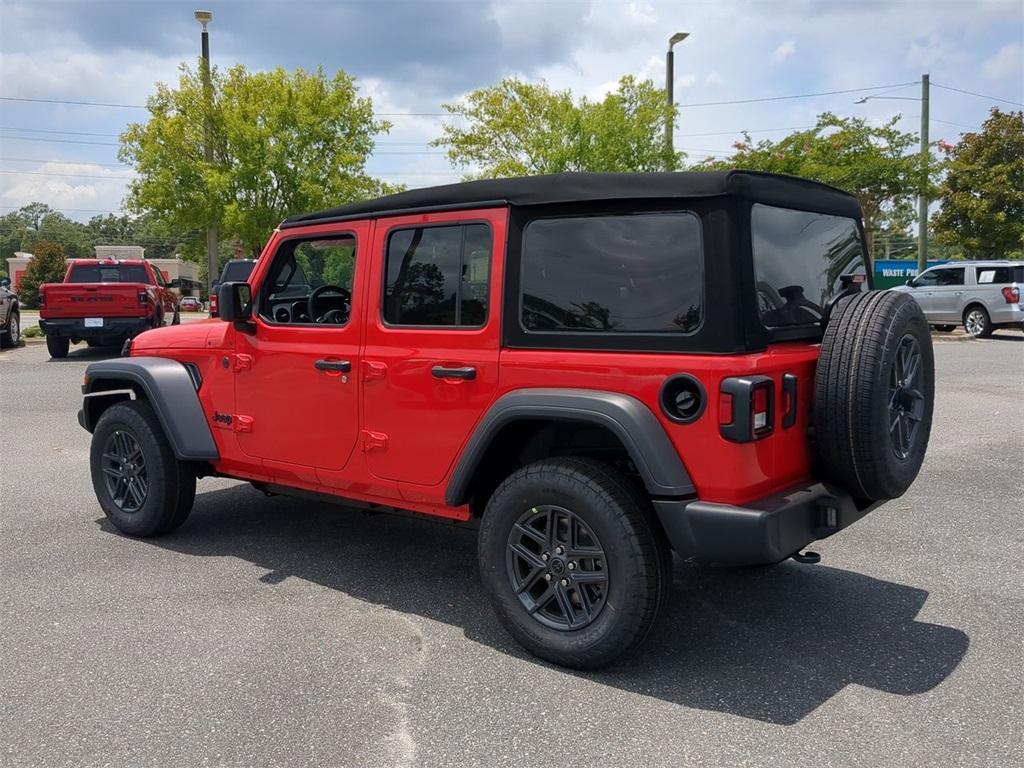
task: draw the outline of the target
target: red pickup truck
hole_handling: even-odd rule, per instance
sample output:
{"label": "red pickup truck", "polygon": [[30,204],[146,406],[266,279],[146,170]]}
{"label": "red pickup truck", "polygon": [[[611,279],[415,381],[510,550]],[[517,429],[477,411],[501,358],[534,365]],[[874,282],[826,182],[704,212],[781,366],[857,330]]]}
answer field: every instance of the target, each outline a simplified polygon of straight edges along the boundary
{"label": "red pickup truck", "polygon": [[40,326],[46,336],[48,350],[53,358],[67,357],[70,344],[85,340],[89,346],[117,345],[145,330],[180,322],[178,296],[169,286],[162,273],[146,260],[80,259],[70,263],[62,283],[43,284],[40,289]]}

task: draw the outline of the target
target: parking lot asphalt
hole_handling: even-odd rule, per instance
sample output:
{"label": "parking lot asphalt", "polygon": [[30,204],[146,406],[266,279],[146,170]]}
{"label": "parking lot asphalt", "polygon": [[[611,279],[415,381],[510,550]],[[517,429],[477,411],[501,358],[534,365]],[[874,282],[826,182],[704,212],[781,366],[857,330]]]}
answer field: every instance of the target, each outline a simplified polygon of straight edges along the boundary
{"label": "parking lot asphalt", "polygon": [[181,529],[162,540],[133,540],[117,534],[106,522],[92,493],[88,465],[89,436],[75,422],[83,368],[103,355],[83,348],[56,362],[37,344],[0,354],[0,760],[5,766],[443,766],[510,765],[547,766],[1004,766],[1024,764],[1024,335],[1006,331],[986,341],[936,340],[937,406],[931,444],[923,472],[910,491],[814,549],[824,556],[819,566],[787,562],[771,568],[715,569],[676,562],[669,613],[641,654],[606,671],[584,674],[561,669],[528,657],[502,630],[484,600],[476,573],[474,532],[429,521],[266,497],[245,484],[215,479],[200,480],[194,513]]}

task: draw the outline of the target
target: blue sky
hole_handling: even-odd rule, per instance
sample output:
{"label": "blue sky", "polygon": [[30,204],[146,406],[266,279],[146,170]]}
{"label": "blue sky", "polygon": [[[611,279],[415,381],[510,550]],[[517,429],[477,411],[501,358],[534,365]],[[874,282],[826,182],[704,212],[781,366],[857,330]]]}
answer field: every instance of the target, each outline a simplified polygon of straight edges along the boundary
{"label": "blue sky", "polygon": [[[440,134],[440,105],[510,74],[599,98],[625,73],[663,81],[666,40],[676,30],[692,35],[676,48],[676,97],[682,108],[675,143],[693,158],[726,154],[743,128],[760,137],[780,137],[789,129],[809,126],[823,110],[881,120],[898,112],[905,116],[902,127],[917,131],[920,111],[918,86],[782,100],[699,106],[710,103],[913,83],[928,71],[934,84],[931,102],[931,138],[955,141],[960,132],[979,126],[991,106],[1020,107],[949,90],[953,87],[1024,104],[1024,1],[961,2],[780,0],[773,2],[519,2],[222,2],[207,3],[215,17],[210,30],[214,64],[224,67],[240,62],[253,69],[283,66],[348,70],[395,127],[380,142],[368,170],[389,180],[417,186],[454,181],[461,175],[429,141]],[[16,2],[0,2],[0,97],[143,105],[156,80],[174,82],[180,61],[195,61],[200,29],[192,17],[196,2]],[[143,109],[0,100],[0,213],[38,199],[80,220],[119,208],[131,169],[117,165],[117,135],[129,121],[145,118]],[[854,104],[861,92],[906,98]]]}

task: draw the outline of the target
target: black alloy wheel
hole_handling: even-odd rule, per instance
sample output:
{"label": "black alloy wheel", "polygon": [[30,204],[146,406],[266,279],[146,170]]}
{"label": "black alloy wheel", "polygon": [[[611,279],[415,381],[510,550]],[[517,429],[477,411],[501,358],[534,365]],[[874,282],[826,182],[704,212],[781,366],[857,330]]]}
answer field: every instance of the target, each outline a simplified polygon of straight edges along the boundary
{"label": "black alloy wheel", "polygon": [[139,511],[145,503],[148,492],[149,479],[144,455],[141,447],[136,439],[130,432],[118,430],[111,433],[104,448],[102,468],[105,478],[106,489],[111,499],[118,509],[127,514],[133,514]]}
{"label": "black alloy wheel", "polygon": [[506,556],[507,575],[514,592],[529,615],[545,626],[564,631],[583,629],[596,619],[604,606],[610,585],[605,553],[594,531],[577,515],[564,507],[552,505],[540,505],[528,509],[514,524],[509,534]]}
{"label": "black alloy wheel", "polygon": [[925,400],[921,390],[919,379],[921,368],[921,353],[919,345],[914,336],[908,334],[903,336],[897,348],[890,374],[889,399],[889,431],[892,448],[898,459],[906,459],[913,451],[925,409]]}

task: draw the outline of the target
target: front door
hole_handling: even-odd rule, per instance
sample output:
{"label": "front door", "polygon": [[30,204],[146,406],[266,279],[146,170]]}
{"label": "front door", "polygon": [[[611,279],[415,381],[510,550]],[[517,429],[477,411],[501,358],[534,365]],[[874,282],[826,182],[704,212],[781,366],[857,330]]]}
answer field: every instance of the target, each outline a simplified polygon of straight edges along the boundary
{"label": "front door", "polygon": [[[236,334],[236,352],[231,363],[235,370],[235,410],[233,428],[242,451],[274,468],[275,463],[297,467],[339,470],[349,462],[359,434],[358,382],[361,314],[366,298],[360,284],[370,225],[364,222],[327,229],[290,230],[264,253],[270,264],[260,264],[253,277],[255,332]],[[315,480],[315,472],[295,472],[300,479]]]}
{"label": "front door", "polygon": [[961,321],[961,310],[963,299],[965,276],[965,267],[943,267],[932,270],[938,278],[937,283],[932,292],[931,301],[931,313],[934,319],[956,323]]}
{"label": "front door", "polygon": [[500,340],[500,289],[507,216],[504,208],[377,220],[370,277],[372,300],[367,317],[363,367],[364,447],[368,469],[375,476],[422,486],[441,484],[468,436],[494,398],[497,389]]}

